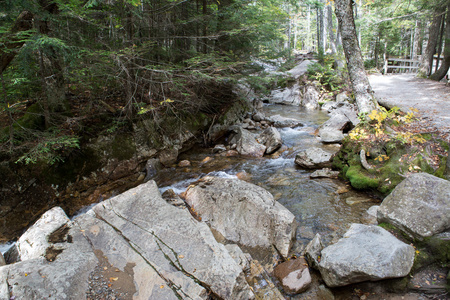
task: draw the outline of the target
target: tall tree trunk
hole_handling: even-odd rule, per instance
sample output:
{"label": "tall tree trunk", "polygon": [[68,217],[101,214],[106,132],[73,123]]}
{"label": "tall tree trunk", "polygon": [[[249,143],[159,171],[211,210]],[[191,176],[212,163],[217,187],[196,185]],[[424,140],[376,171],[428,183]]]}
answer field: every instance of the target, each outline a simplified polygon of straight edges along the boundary
{"label": "tall tree trunk", "polygon": [[412,59],[415,60],[418,58],[419,48],[420,39],[421,33],[421,21],[420,23],[417,19],[415,23],[414,33],[413,44]]}
{"label": "tall tree trunk", "polygon": [[353,90],[358,108],[361,113],[368,113],[377,108],[377,103],[373,95],[373,92],[364,68],[363,60],[358,42],[353,15],[352,0],[335,0],[335,11],[339,22],[342,38],[343,47],[347,62],[347,66]]}
{"label": "tall tree trunk", "polygon": [[332,14],[333,15],[332,7],[331,3],[328,2],[326,7],[327,13],[327,21],[328,23],[327,28],[329,35],[329,41],[332,54],[336,54],[337,52],[335,35],[334,30]]}
{"label": "tall tree trunk", "polygon": [[323,53],[325,52],[326,44],[326,14],[323,4],[324,6],[324,1],[322,0],[320,1],[322,5],[318,8],[318,16],[317,14],[318,20],[318,51],[319,53]]}
{"label": "tall tree trunk", "polygon": [[422,58],[420,63],[418,72],[418,76],[423,77],[430,76],[433,62],[433,57],[436,51],[437,41],[438,41],[440,25],[442,20],[442,14],[436,11],[430,27],[429,26],[428,41],[425,52],[422,56]]}
{"label": "tall tree trunk", "polygon": [[439,81],[444,78],[448,71],[450,67],[450,15],[449,17],[450,11],[450,2],[447,7],[446,27],[445,32],[445,40],[444,57],[443,62],[439,69],[430,77],[432,80],[436,80]]}

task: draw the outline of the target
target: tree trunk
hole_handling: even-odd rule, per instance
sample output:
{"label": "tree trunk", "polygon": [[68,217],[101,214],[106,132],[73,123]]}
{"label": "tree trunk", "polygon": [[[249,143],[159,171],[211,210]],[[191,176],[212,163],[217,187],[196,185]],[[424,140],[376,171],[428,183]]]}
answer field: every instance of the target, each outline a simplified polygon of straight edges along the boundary
{"label": "tree trunk", "polygon": [[358,42],[353,15],[352,4],[352,0],[336,0],[335,3],[336,7],[335,8],[336,15],[339,21],[343,47],[347,62],[347,66],[352,86],[359,112],[364,113],[368,113],[377,108],[377,103],[373,95],[373,92],[364,68],[363,60]]}
{"label": "tree trunk", "polygon": [[448,71],[450,67],[450,15],[449,17],[450,11],[450,4],[448,4],[447,9],[446,27],[445,32],[445,39],[444,58],[442,64],[438,70],[430,77],[432,80],[436,80],[439,81],[444,78]]}
{"label": "tree trunk", "polygon": [[435,15],[431,24],[429,28],[429,34],[428,41],[425,52],[422,57],[419,67],[418,74],[419,77],[426,77],[430,75],[433,62],[433,57],[436,51],[437,41],[439,37],[439,33],[440,25],[442,20],[442,16],[439,12],[439,14]]}
{"label": "tree trunk", "polygon": [[[2,73],[8,66],[17,54],[17,50],[22,47],[25,42],[23,39],[13,36],[10,38],[8,38],[8,42],[6,42],[3,48],[7,49],[6,53],[4,50],[0,50],[0,73]],[[32,22],[33,18],[33,14],[27,11],[23,11],[18,17],[10,31],[11,36],[16,33],[26,31],[31,29],[33,25]]]}
{"label": "tree trunk", "polygon": [[328,23],[327,27],[329,35],[329,41],[332,54],[336,54],[337,53],[336,42],[334,31],[333,21],[332,14],[333,14],[332,9],[331,3],[327,3],[326,10],[327,8],[327,19]]}
{"label": "tree trunk", "polygon": [[[318,9],[318,53],[323,53],[325,52],[326,44],[326,15],[325,10],[323,5],[321,5]],[[323,2],[325,1],[321,0],[321,4],[325,4]]]}

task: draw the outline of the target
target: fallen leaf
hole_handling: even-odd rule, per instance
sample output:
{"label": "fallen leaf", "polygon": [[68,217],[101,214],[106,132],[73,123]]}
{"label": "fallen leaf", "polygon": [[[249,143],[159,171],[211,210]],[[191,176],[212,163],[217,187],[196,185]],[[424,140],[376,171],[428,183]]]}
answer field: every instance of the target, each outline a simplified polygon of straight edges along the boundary
{"label": "fallen leaf", "polygon": [[178,256],[180,259],[184,258],[184,255],[180,255]]}
{"label": "fallen leaf", "polygon": [[102,268],[105,270],[107,270],[107,267]]}
{"label": "fallen leaf", "polygon": [[118,279],[118,277],[111,277],[108,279],[112,282],[113,281],[117,281]]}
{"label": "fallen leaf", "polygon": [[164,288],[164,285],[160,285],[160,289]]}

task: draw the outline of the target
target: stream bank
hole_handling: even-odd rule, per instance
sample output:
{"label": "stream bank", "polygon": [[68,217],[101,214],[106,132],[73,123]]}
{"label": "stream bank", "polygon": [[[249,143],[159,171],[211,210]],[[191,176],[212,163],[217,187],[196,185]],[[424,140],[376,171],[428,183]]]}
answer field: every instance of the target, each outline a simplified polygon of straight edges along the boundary
{"label": "stream bank", "polygon": [[[124,277],[153,272],[130,265],[141,259],[134,255],[124,256],[129,250],[119,243],[131,245],[135,253],[145,260],[140,265],[151,265],[156,274],[155,288],[151,290],[171,295],[176,294],[183,298],[183,294],[201,298],[208,297],[215,299],[253,299],[244,281],[240,270],[249,271],[252,276],[246,280],[257,295],[269,295],[267,299],[281,299],[285,297],[296,299],[355,299],[379,299],[380,295],[389,299],[402,295],[414,299],[427,299],[418,293],[405,293],[404,279],[358,284],[341,288],[326,289],[318,272],[311,270],[312,287],[304,293],[294,296],[285,294],[283,297],[275,286],[276,282],[270,275],[280,260],[301,256],[305,251],[309,242],[319,234],[324,246],[338,244],[342,235],[350,228],[351,223],[373,224],[375,218],[365,212],[380,200],[354,190],[338,179],[326,178],[313,178],[313,170],[298,168],[294,161],[298,154],[313,147],[331,153],[335,152],[340,148],[337,144],[322,143],[315,133],[320,132],[321,126],[329,117],[325,112],[300,108],[274,105],[265,105],[262,109],[263,117],[250,114],[240,125],[255,133],[262,124],[285,124],[278,129],[284,145],[276,153],[260,157],[239,157],[240,143],[231,136],[225,140],[223,147],[196,149],[182,153],[176,158],[177,164],[168,163],[168,167],[155,170],[148,179],[156,180],[157,185],[149,181],[145,184],[95,206],[90,212],[71,221],[63,218],[69,230],[62,238],[34,253],[33,259],[47,259],[42,263],[44,276],[71,259],[68,244],[78,239],[80,230],[95,245],[94,250],[101,248],[109,263],[104,267],[117,267],[119,276],[111,276],[110,284],[116,288],[115,281],[121,281]],[[212,184],[202,181],[205,175],[252,183],[260,194],[258,187],[270,191],[267,202],[280,204],[287,208],[294,217],[299,226],[297,230],[287,230],[297,238],[287,256],[284,249],[280,258],[271,246],[240,245],[244,253],[239,253],[236,260],[243,263],[240,269],[227,257],[233,252],[239,252],[230,242],[246,243],[241,240],[236,241],[225,233],[191,202],[192,206],[175,210],[158,195],[173,189],[176,195],[188,190],[182,197],[189,198],[189,191],[196,188],[207,191]],[[196,253],[210,253],[185,245],[191,245],[189,230],[195,233],[200,230],[202,237],[227,261],[219,260],[230,269],[235,270],[230,278],[230,285],[225,288],[218,287],[211,274],[218,271],[209,265],[198,267],[195,263],[205,260],[197,258]],[[238,203],[247,202],[249,197],[240,197],[239,190],[248,190],[247,184],[238,189],[222,190],[222,194],[236,191]],[[83,266],[95,264],[95,258],[86,246],[85,260],[80,262]],[[29,266],[25,259],[22,264],[11,265],[10,270],[17,268],[19,273],[23,271],[20,266]],[[48,249],[52,247],[63,253],[48,257]],[[182,216],[188,220],[180,225],[172,222]],[[171,204],[183,207],[185,202],[179,198]],[[94,271],[88,268],[81,273],[85,278]],[[49,231],[50,236],[63,226],[59,224]],[[143,281],[138,280],[138,290],[145,291]],[[245,220],[245,213],[256,214],[253,210],[246,212],[237,209]],[[187,289],[185,284],[192,279],[196,284]],[[27,281],[20,277],[14,281],[25,285]],[[173,266],[176,272],[184,274],[180,277],[173,276]],[[227,244],[227,251],[223,249],[217,241]],[[191,229],[191,222],[201,229]],[[348,252],[351,256],[358,251],[353,249]],[[160,257],[159,262],[153,261],[154,257]],[[146,235],[144,239],[136,232]],[[130,290],[127,297],[136,291]],[[32,277],[37,282],[42,279]],[[12,289],[19,294],[20,289]],[[147,245],[143,240],[151,241]],[[377,248],[376,244],[370,248]]]}

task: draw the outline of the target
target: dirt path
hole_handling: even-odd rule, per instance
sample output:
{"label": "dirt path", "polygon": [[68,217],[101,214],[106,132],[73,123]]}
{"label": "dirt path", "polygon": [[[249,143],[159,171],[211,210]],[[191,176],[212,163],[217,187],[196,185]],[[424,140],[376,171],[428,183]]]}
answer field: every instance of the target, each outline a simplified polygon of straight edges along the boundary
{"label": "dirt path", "polygon": [[394,106],[400,107],[403,111],[408,112],[411,107],[418,109],[420,116],[429,122],[430,126],[436,127],[442,132],[450,132],[450,86],[443,83],[425,79],[414,78],[414,75],[369,75],[370,83],[380,104],[390,108]]}

